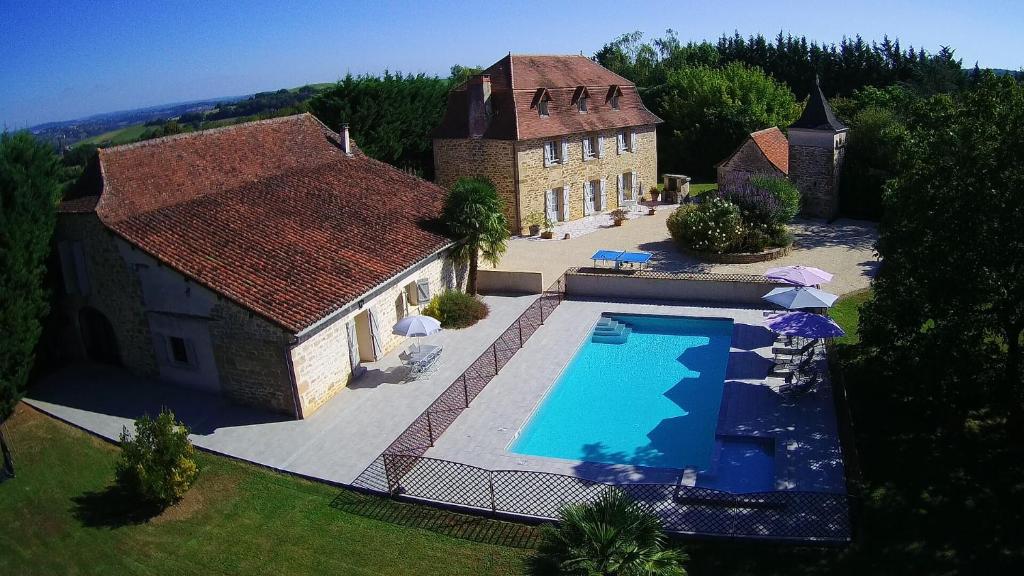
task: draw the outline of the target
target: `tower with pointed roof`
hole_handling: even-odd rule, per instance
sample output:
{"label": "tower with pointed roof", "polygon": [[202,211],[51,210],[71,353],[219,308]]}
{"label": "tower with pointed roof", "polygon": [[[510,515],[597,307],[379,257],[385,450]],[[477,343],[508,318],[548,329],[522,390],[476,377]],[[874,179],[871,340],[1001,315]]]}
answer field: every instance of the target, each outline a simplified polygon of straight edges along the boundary
{"label": "tower with pointed roof", "polygon": [[802,216],[832,219],[839,214],[839,182],[844,158],[847,127],[836,118],[816,79],[815,85],[811,92],[806,106],[802,114],[788,129],[789,151],[789,177],[801,192],[803,200]]}

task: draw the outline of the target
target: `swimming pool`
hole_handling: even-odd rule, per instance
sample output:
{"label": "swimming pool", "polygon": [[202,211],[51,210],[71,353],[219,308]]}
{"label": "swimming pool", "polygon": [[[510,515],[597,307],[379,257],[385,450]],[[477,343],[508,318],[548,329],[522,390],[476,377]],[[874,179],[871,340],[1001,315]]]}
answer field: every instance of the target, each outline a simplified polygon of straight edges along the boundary
{"label": "swimming pool", "polygon": [[622,464],[680,469],[690,467],[705,471],[717,463],[716,429],[733,329],[733,320],[621,314],[610,314],[601,323],[613,321],[630,329],[622,338],[589,336],[508,449],[518,454],[610,464]]}

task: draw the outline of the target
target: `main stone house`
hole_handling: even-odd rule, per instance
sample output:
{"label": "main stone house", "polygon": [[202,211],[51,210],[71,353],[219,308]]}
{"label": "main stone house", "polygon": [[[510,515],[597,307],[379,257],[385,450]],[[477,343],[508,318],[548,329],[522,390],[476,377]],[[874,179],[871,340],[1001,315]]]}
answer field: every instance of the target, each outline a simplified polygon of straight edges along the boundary
{"label": "main stone house", "polygon": [[444,118],[434,133],[433,144],[437,184],[448,187],[464,176],[485,176],[492,180],[506,204],[507,217],[514,233],[525,233],[531,221],[546,218],[553,222],[564,222],[612,210],[626,203],[639,200],[646,188],[657,184],[657,148],[655,127],[661,120],[645,108],[634,84],[583,56],[527,56],[510,54],[450,92]]}
{"label": "main stone house", "polygon": [[401,343],[391,332],[393,322],[424,304],[432,294],[463,280],[446,256],[451,242],[433,227],[446,195],[444,189],[365,156],[348,138],[347,129],[335,134],[310,115],[298,115],[100,150],[79,185],[76,197],[61,204],[56,236],[65,292],[57,310],[62,319],[61,338],[68,356],[120,364],[136,374],[221,395],[239,403],[250,404],[302,418],[307,417],[365,369],[361,363],[375,360]]}

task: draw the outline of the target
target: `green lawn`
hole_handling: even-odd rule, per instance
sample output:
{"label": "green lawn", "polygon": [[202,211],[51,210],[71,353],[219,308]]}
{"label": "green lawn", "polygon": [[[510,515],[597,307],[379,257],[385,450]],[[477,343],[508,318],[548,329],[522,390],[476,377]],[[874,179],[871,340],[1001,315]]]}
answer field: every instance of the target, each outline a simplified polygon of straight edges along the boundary
{"label": "green lawn", "polygon": [[701,195],[712,190],[717,190],[717,183],[690,183],[690,196],[696,196]]}
{"label": "green lawn", "polygon": [[138,140],[147,129],[147,126],[141,124],[124,127],[120,129],[108,132],[83,140],[78,144],[90,143],[102,146],[112,146],[134,142]]}
{"label": "green lawn", "polygon": [[839,344],[857,344],[859,340],[859,326],[860,306],[872,297],[870,289],[864,289],[843,296],[834,304],[829,313],[830,317],[844,329],[846,335],[835,340]]}
{"label": "green lawn", "polygon": [[[136,524],[119,515],[108,491],[119,449],[22,405],[7,424],[16,462],[18,477],[0,483],[0,574],[19,576],[65,574],[410,574],[520,574],[530,550],[490,544],[497,539],[514,544],[535,542],[535,528],[441,512],[308,482],[216,456],[200,453],[201,477],[182,502],[150,521]],[[451,537],[438,532],[457,533],[482,541]],[[412,526],[430,524],[431,531]]]}

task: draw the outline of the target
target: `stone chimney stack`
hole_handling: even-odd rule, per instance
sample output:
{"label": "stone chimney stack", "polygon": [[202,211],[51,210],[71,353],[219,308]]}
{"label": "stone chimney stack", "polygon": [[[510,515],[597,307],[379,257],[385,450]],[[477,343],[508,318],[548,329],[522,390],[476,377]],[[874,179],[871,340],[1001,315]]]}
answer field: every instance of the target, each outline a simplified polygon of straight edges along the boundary
{"label": "stone chimney stack", "polygon": [[350,156],[352,155],[350,139],[349,128],[349,124],[344,122],[341,126],[340,134],[339,134],[342,147],[345,154]]}
{"label": "stone chimney stack", "polygon": [[491,114],[491,80],[489,75],[485,74],[471,76],[467,83],[468,117],[469,137],[474,138],[481,138],[488,127]]}

